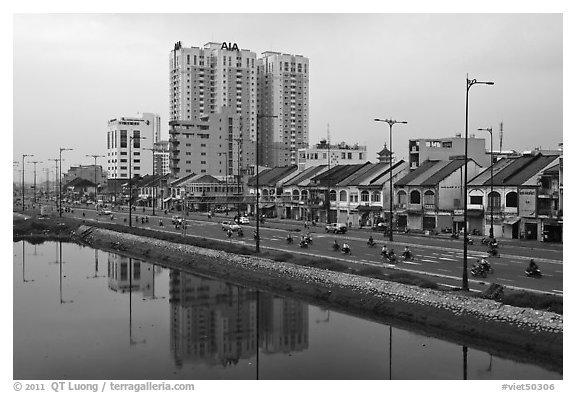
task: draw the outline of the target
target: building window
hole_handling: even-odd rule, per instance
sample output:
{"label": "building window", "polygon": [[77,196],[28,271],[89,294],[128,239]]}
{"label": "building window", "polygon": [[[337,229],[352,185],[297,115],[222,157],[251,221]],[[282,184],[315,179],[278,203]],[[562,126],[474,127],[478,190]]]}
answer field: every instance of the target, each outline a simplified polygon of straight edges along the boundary
{"label": "building window", "polygon": [[360,195],[361,195],[361,202],[369,202],[369,192],[365,190],[363,191],[362,191]]}
{"label": "building window", "polygon": [[346,202],[347,200],[347,192],[343,190],[341,190],[339,196],[339,200],[342,202]]}
{"label": "building window", "polygon": [[435,205],[434,194],[434,192],[429,190],[424,193],[424,204],[427,205]]}
{"label": "building window", "polygon": [[397,195],[397,200],[399,205],[406,205],[407,197],[407,195],[405,191],[399,191]]}
{"label": "building window", "polygon": [[329,201],[336,201],[336,191],[334,190],[330,190],[329,195]]}
{"label": "building window", "polygon": [[372,202],[380,202],[381,198],[381,193],[378,191],[374,191],[372,195]]}
{"label": "building window", "polygon": [[511,192],[507,194],[506,195],[506,207],[510,207],[517,208],[518,206],[518,194],[515,192]]}
{"label": "building window", "polygon": [[483,196],[479,195],[481,196],[470,196],[470,204],[473,205],[483,205]]}
{"label": "building window", "polygon": [[410,193],[410,203],[413,204],[420,204],[421,202],[420,192],[415,190]]}
{"label": "building window", "polygon": [[501,207],[501,197],[499,193],[494,191],[488,194],[488,208],[491,209],[492,207],[496,209]]}

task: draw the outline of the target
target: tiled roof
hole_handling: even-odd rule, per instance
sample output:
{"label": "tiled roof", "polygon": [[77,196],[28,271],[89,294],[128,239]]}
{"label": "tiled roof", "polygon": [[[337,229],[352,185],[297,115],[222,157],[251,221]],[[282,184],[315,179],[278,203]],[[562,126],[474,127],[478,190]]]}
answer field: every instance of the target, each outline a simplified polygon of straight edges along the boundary
{"label": "tiled roof", "polygon": [[421,176],[436,164],[439,161],[426,160],[428,161],[423,162],[420,166],[402,178],[395,182],[394,186],[406,186],[414,180]]}
{"label": "tiled roof", "polygon": [[448,176],[458,169],[462,167],[465,163],[465,159],[454,159],[456,160],[451,160],[446,163],[443,167],[435,168],[437,171],[434,173],[427,179],[420,184],[423,186],[435,186],[438,184]]}
{"label": "tiled roof", "polygon": [[[297,166],[294,165],[292,166],[274,167],[260,172],[259,180],[259,185],[264,186],[273,186],[277,184],[277,182],[291,173],[297,171]],[[248,186],[255,186],[256,182],[256,176],[252,176],[248,181]]]}
{"label": "tiled roof", "polygon": [[[526,155],[519,157],[507,158],[500,160],[494,164],[494,169],[493,184],[496,186],[520,186],[552,162],[557,159],[558,155],[546,155],[538,154],[534,156],[530,155]],[[491,177],[490,168],[488,168],[470,181],[468,185],[477,186],[487,186],[491,184]]]}
{"label": "tiled roof", "polygon": [[333,185],[337,184],[365,166],[370,164],[369,162],[364,164],[338,165],[325,172],[318,175],[312,178],[311,182],[316,183],[314,184],[320,186],[329,185],[327,184]]}
{"label": "tiled roof", "polygon": [[309,167],[284,183],[284,186],[304,186],[308,185],[311,179],[318,174],[327,169],[327,165],[319,165],[317,166]]}

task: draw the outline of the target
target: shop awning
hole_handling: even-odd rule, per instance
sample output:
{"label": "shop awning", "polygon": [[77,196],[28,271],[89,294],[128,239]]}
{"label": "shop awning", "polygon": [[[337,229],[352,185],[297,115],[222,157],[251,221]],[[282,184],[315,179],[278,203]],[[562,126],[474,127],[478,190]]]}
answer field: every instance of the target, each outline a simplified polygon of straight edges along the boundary
{"label": "shop awning", "polygon": [[464,216],[462,215],[460,216],[454,216],[453,218],[453,222],[464,222]]}
{"label": "shop awning", "polygon": [[544,219],[543,220],[543,224],[548,225],[562,225],[562,221],[560,220],[561,221],[554,219],[546,218]]}
{"label": "shop awning", "polygon": [[516,217],[512,218],[510,218],[503,220],[503,224],[509,225],[513,225],[520,221],[520,218]]}
{"label": "shop awning", "polygon": [[370,206],[360,205],[356,207],[358,211],[381,211],[383,207],[379,206]]}
{"label": "shop awning", "polygon": [[173,198],[171,197],[167,197],[169,198],[165,198],[163,201],[164,203],[168,202]]}
{"label": "shop awning", "polygon": [[265,204],[267,205],[263,205],[262,208],[266,209],[270,209],[275,207],[275,204]]}

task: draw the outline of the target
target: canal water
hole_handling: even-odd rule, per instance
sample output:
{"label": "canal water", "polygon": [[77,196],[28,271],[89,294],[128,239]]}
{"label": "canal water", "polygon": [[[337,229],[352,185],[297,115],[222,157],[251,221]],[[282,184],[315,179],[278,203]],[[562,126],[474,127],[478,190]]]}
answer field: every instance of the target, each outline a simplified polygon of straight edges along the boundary
{"label": "canal water", "polygon": [[477,380],[512,379],[541,380],[562,378],[561,374],[532,364],[522,363],[405,330],[325,309],[296,300],[277,296],[106,252],[70,243],[48,242],[36,245],[24,242],[13,243],[13,325],[14,379],[52,380],[57,379],[204,380],[223,379],[242,380],[261,379],[318,380],[341,379],[447,380],[470,379]]}

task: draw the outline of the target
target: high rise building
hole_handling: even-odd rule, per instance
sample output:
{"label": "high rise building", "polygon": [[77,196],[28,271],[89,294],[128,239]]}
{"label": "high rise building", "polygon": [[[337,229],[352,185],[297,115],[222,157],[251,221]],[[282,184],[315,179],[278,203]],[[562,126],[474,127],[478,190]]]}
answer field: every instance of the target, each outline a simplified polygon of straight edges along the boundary
{"label": "high rise building", "polygon": [[[132,177],[137,176],[142,176],[146,174],[152,174],[152,160],[144,158],[144,149],[151,149],[157,138],[160,134],[160,119],[159,115],[151,113],[143,113],[141,117],[120,117],[112,119],[108,121],[107,141],[107,165],[108,179],[129,179],[130,170]],[[132,142],[131,146],[128,145]]]}
{"label": "high rise building", "polygon": [[157,175],[163,175],[170,174],[169,146],[169,140],[161,140],[154,143],[154,167],[153,172]]}
{"label": "high rise building", "polygon": [[265,116],[278,116],[275,118],[261,117],[259,127],[261,165],[272,167],[277,166],[297,165],[297,149],[308,148],[309,128],[309,59],[302,56],[268,51],[263,53],[262,58],[258,59],[258,114]]}
{"label": "high rise building", "polygon": [[[204,127],[213,123],[212,118],[226,112],[228,117],[232,113],[238,116],[238,130],[231,139],[229,134],[225,144],[214,149],[205,151],[207,157],[198,161],[220,160],[223,153],[227,154],[229,165],[229,173],[237,173],[236,164],[240,164],[242,171],[254,172],[256,131],[259,126],[260,166],[282,166],[296,163],[296,150],[301,147],[307,147],[308,137],[308,60],[301,56],[289,55],[266,51],[263,59],[257,60],[256,53],[246,49],[239,49],[236,43],[208,43],[201,47],[184,48],[178,41],[170,53],[169,63],[171,144],[171,167],[179,170],[180,174],[203,172],[185,164],[193,164],[197,158],[185,159],[173,151],[174,145],[185,143],[177,129],[180,125]],[[219,130],[210,130],[203,133],[220,137]],[[275,118],[258,118],[258,114],[278,116]],[[215,177],[220,174],[207,172]],[[238,150],[236,141],[240,142]]]}

